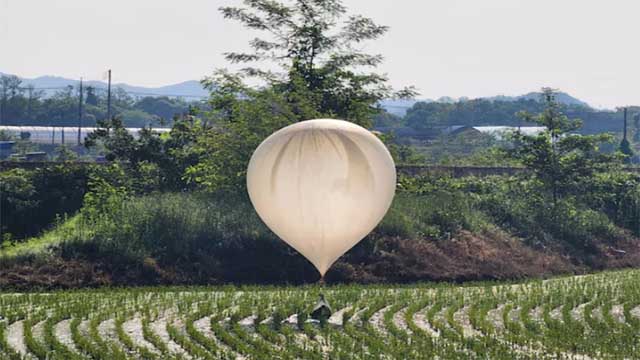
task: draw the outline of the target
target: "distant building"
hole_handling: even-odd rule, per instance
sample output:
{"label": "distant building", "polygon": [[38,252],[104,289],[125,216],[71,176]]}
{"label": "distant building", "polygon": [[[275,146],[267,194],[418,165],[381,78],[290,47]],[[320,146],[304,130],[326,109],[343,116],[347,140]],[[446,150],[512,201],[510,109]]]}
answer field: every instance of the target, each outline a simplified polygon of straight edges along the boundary
{"label": "distant building", "polygon": [[11,154],[9,157],[10,160],[19,161],[46,161],[48,160],[48,156],[46,152],[26,152],[28,153],[20,154]]}
{"label": "distant building", "polygon": [[457,136],[463,134],[484,134],[491,135],[499,139],[503,138],[505,134],[512,132],[519,131],[526,135],[535,135],[544,131],[547,127],[527,126],[518,127],[506,126],[469,126],[460,125],[456,126],[450,126],[443,129],[441,134],[449,136]]}
{"label": "distant building", "polygon": [[[30,141],[34,143],[45,144],[62,144],[63,138],[66,144],[72,145],[77,143],[78,127],[62,127],[40,126],[0,126],[0,130],[15,137]],[[96,127],[80,127],[81,141],[84,141],[88,134],[96,130]],[[125,128],[136,139],[141,128]],[[154,131],[161,133],[169,132],[171,128],[153,128]]]}
{"label": "distant building", "polygon": [[46,161],[48,160],[48,156],[46,152],[39,151],[37,152],[29,152],[25,153],[26,160],[29,161]]}

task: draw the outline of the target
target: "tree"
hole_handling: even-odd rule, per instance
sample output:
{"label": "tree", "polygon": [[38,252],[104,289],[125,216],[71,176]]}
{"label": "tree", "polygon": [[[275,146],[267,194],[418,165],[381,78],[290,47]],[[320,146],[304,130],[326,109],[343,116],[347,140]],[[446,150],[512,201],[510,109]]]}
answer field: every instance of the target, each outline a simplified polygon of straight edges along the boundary
{"label": "tree", "polygon": [[139,192],[146,192],[160,190],[182,191],[189,187],[184,177],[187,168],[195,164],[198,158],[194,150],[194,145],[197,134],[204,131],[202,123],[192,114],[174,118],[174,125],[170,133],[161,135],[149,128],[141,128],[137,138],[130,134],[119,117],[115,117],[109,121],[105,120],[98,121],[98,129],[88,135],[84,145],[89,148],[95,147],[100,143],[104,149],[105,158],[110,161],[120,162],[127,178],[131,179],[132,187]]}
{"label": "tree", "polygon": [[220,9],[225,18],[236,20],[248,28],[266,33],[268,37],[256,38],[250,42],[251,52],[232,52],[224,54],[231,63],[249,64],[260,62],[273,62],[282,72],[274,72],[253,66],[249,66],[240,71],[239,77],[257,77],[282,94],[300,120],[316,115],[342,118],[366,126],[370,126],[371,117],[381,111],[377,103],[386,97],[415,95],[412,88],[394,94],[388,84],[385,76],[371,72],[361,71],[367,68],[374,68],[382,62],[382,56],[368,54],[355,49],[364,42],[378,39],[387,32],[388,27],[379,25],[369,18],[357,15],[348,15],[340,0],[297,0],[287,1],[261,0],[244,0],[245,7],[224,7]]}
{"label": "tree", "polygon": [[77,98],[73,86],[69,85],[64,88],[57,91],[52,97],[45,100],[45,103],[48,110],[45,115],[48,117],[48,126],[67,126],[77,124],[76,117],[77,119]]}
{"label": "tree", "polygon": [[184,114],[188,112],[189,106],[185,101],[178,99],[172,99],[163,95],[162,97],[145,97],[136,101],[135,108],[156,116],[163,120],[171,120],[175,116]]}
{"label": "tree", "polygon": [[520,162],[530,169],[542,186],[542,190],[550,193],[554,209],[562,197],[584,191],[585,185],[592,181],[595,174],[606,170],[619,159],[616,155],[606,154],[599,151],[599,144],[612,141],[612,136],[608,134],[602,134],[585,136],[571,133],[581,127],[581,121],[576,119],[570,119],[560,111],[560,106],[555,99],[555,91],[548,88],[543,88],[543,97],[544,111],[537,116],[523,111],[520,115],[525,121],[536,123],[547,128],[545,131],[535,135],[526,135],[518,131],[513,136],[515,144],[513,149],[507,150],[510,157]]}
{"label": "tree", "polygon": [[11,76],[2,75],[0,78],[0,123],[4,123],[8,120],[16,117],[16,114],[19,114],[21,110],[18,106],[18,102],[24,90],[21,86],[22,80],[16,76],[11,75]]}
{"label": "tree", "polygon": [[95,88],[92,86],[87,86],[86,89],[86,98],[85,102],[89,105],[98,106],[98,98],[95,93]]}
{"label": "tree", "polygon": [[[199,155],[198,163],[188,168],[186,174],[190,181],[199,184],[210,191],[243,192],[245,185],[246,168],[252,153],[263,140],[276,130],[297,121],[297,117],[282,94],[270,89],[261,89],[257,90],[246,87],[227,79],[217,88],[216,93],[211,100],[212,107],[217,110],[215,119],[218,126],[205,128],[203,132],[197,137],[194,149]],[[238,99],[237,93],[242,93],[243,97]]]}
{"label": "tree", "polygon": [[68,146],[63,144],[56,149],[56,155],[55,160],[58,161],[64,162],[77,160],[78,156],[78,154],[71,150]]}
{"label": "tree", "polygon": [[[396,93],[388,86],[386,77],[366,70],[376,67],[382,60],[381,55],[370,55],[355,49],[364,42],[377,39],[387,31],[387,27],[375,24],[372,20],[361,16],[348,15],[340,0],[297,0],[285,1],[263,0],[244,0],[244,7],[224,7],[220,9],[226,18],[240,22],[249,29],[268,34],[250,41],[251,52],[226,52],[226,57],[231,63],[247,65],[237,73],[220,70],[202,82],[211,92],[209,117],[216,125],[198,138],[196,146],[202,157],[200,162],[187,171],[189,178],[211,190],[229,190],[236,191],[244,189],[244,176],[250,156],[259,143],[276,130],[294,122],[315,118],[339,118],[369,127],[373,116],[380,112],[379,101],[389,97],[414,95],[413,89],[405,89]],[[245,83],[251,79],[259,81],[260,86],[253,88]],[[270,64],[261,69],[256,63],[276,64],[276,71]]]}

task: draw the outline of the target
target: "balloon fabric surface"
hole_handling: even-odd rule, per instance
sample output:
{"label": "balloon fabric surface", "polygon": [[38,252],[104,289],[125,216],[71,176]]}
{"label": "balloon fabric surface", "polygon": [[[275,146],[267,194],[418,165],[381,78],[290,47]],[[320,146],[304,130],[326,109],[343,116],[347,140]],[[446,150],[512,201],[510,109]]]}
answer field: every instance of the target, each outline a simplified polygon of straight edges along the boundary
{"label": "balloon fabric surface", "polygon": [[368,130],[349,122],[339,120],[317,119],[297,123],[279,130],[266,139],[255,151],[250,161],[247,174],[247,185],[250,198],[259,216],[274,233],[308,259],[323,276],[335,261],[365,237],[381,221],[391,204],[395,193],[396,173],[393,160],[384,144]]}

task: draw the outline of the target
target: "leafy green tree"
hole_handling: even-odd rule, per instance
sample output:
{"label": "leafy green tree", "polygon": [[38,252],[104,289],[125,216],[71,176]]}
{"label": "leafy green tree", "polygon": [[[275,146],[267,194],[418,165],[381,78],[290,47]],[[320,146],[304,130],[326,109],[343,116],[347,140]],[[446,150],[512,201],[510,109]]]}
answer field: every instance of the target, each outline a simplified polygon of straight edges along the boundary
{"label": "leafy green tree", "polygon": [[167,121],[171,120],[175,116],[187,113],[189,109],[189,104],[182,100],[178,99],[173,99],[164,96],[162,97],[145,97],[136,101],[135,108],[156,116]]}
{"label": "leafy green tree", "polygon": [[86,98],[85,102],[89,105],[98,106],[98,98],[95,93],[95,88],[92,86],[87,86],[86,91]]}
{"label": "leafy green tree", "polygon": [[16,76],[6,76],[4,75],[0,77],[0,123],[5,124],[7,120],[18,117],[16,116],[25,111],[26,103],[24,96],[23,95],[25,89],[21,87],[22,80]]}
{"label": "leafy green tree", "polygon": [[[371,19],[355,15],[349,16],[340,0],[294,0],[290,1],[246,0],[243,7],[224,7],[220,9],[225,17],[239,22],[249,29],[264,33],[267,37],[258,37],[250,42],[251,52],[227,52],[226,57],[231,63],[247,65],[236,74],[221,69],[202,83],[212,91],[209,118],[217,125],[198,138],[196,147],[202,155],[202,160],[186,172],[189,178],[211,190],[243,190],[246,167],[253,151],[261,141],[276,130],[294,122],[316,118],[339,118],[369,127],[373,116],[380,112],[379,101],[389,97],[414,95],[413,89],[405,89],[396,93],[388,86],[386,77],[367,70],[376,67],[382,60],[381,55],[372,55],[356,50],[364,42],[377,39],[387,31],[387,27],[375,24]],[[245,84],[249,80],[257,80],[261,86],[253,88]]]}
{"label": "leafy green tree", "polygon": [[2,233],[10,233],[14,239],[22,239],[36,235],[48,226],[58,215],[71,214],[80,208],[86,187],[87,179],[87,168],[83,166],[76,166],[72,164],[66,164],[39,168],[31,170],[21,169],[16,169],[0,172],[0,227]]}
{"label": "leafy green tree", "polygon": [[[378,39],[387,32],[388,27],[379,25],[369,18],[357,15],[349,15],[340,0],[299,0],[285,1],[263,0],[244,0],[245,7],[224,7],[220,9],[225,17],[239,22],[249,29],[265,33],[268,37],[258,37],[250,42],[252,52],[226,52],[226,59],[233,63],[248,64],[239,74],[246,77],[257,77],[284,94],[294,113],[304,119],[318,114],[345,119],[366,126],[370,125],[371,117],[379,112],[378,101],[394,95],[403,96],[414,95],[413,89],[406,89],[395,95],[389,87],[385,76],[371,72],[361,71],[367,68],[374,68],[382,62],[382,56],[368,54],[357,49],[364,42]],[[282,71],[276,72],[252,66],[257,62],[272,62]]]}
{"label": "leafy green tree", "polygon": [[390,153],[396,164],[401,165],[419,165],[425,163],[425,159],[423,155],[416,151],[414,147],[408,145],[400,144],[396,141],[396,136],[392,134],[377,134],[380,138],[386,145]]}
{"label": "leafy green tree", "polygon": [[70,149],[67,145],[60,145],[56,151],[56,158],[55,156],[56,161],[72,161],[77,159],[78,157],[77,153],[76,153]]}
{"label": "leafy green tree", "polygon": [[133,180],[132,185],[137,191],[146,192],[161,190],[181,191],[191,186],[185,181],[184,175],[188,167],[196,164],[199,158],[194,148],[195,141],[198,134],[205,130],[205,126],[191,114],[174,118],[174,125],[170,133],[161,135],[149,128],[145,127],[141,128],[136,138],[128,132],[120,118],[115,117],[109,121],[98,121],[100,127],[86,137],[85,146],[89,148],[101,146],[104,150],[105,158],[110,161],[115,161],[123,164],[123,169]]}
{"label": "leafy green tree", "polygon": [[605,171],[618,162],[618,156],[614,154],[607,154],[599,151],[599,144],[612,141],[612,136],[608,134],[602,134],[585,136],[572,133],[581,126],[581,121],[576,119],[570,119],[562,113],[560,106],[555,99],[555,91],[545,87],[543,94],[544,111],[537,115],[524,112],[519,115],[525,120],[546,127],[546,130],[536,135],[526,135],[521,132],[515,132],[514,137],[515,147],[507,152],[510,156],[530,169],[545,190],[551,194],[553,207],[557,205],[559,199],[565,196],[579,193],[585,189],[585,185],[593,181],[595,174]]}
{"label": "leafy green tree", "polygon": [[[247,165],[254,150],[259,144],[275,130],[295,122],[297,118],[282,95],[271,89],[255,90],[228,79],[221,83],[211,101],[212,106],[216,109],[219,115],[216,119],[218,126],[208,128],[197,137],[194,149],[199,156],[198,163],[188,168],[186,174],[188,180],[212,191],[234,192],[244,188]],[[242,93],[243,97],[239,99],[237,93]]]}
{"label": "leafy green tree", "polygon": [[396,129],[404,125],[402,117],[393,114],[386,111],[382,111],[373,117],[373,128],[378,129]]}
{"label": "leafy green tree", "polygon": [[141,128],[149,126],[156,126],[160,124],[161,120],[159,117],[137,109],[130,110],[122,110],[119,114],[120,118],[126,119],[126,127],[132,127]]}
{"label": "leafy green tree", "polygon": [[77,103],[78,99],[73,86],[70,85],[57,91],[51,98],[45,99],[45,105],[47,109],[46,113],[40,116],[46,117],[47,125],[52,126],[67,126],[77,124]]}
{"label": "leafy green tree", "polygon": [[120,160],[126,160],[134,163],[138,161],[138,157],[135,154],[135,139],[125,128],[120,117],[115,117],[109,120],[98,121],[98,128],[87,136],[85,140],[85,147],[90,148],[96,146],[100,141],[106,150],[105,157],[108,161]]}

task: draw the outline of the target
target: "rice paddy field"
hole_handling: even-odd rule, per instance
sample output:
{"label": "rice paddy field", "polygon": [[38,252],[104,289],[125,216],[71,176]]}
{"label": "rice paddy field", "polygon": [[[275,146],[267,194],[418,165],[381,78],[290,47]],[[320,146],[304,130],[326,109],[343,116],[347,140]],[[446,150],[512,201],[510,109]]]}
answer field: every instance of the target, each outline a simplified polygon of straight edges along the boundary
{"label": "rice paddy field", "polygon": [[[426,284],[409,286],[208,287],[112,289],[20,294],[6,293],[0,295],[0,358],[15,359],[346,359],[640,359],[640,269],[590,275],[511,284],[481,283],[463,285]],[[320,324],[307,316],[322,291],[335,310],[326,323]]]}

